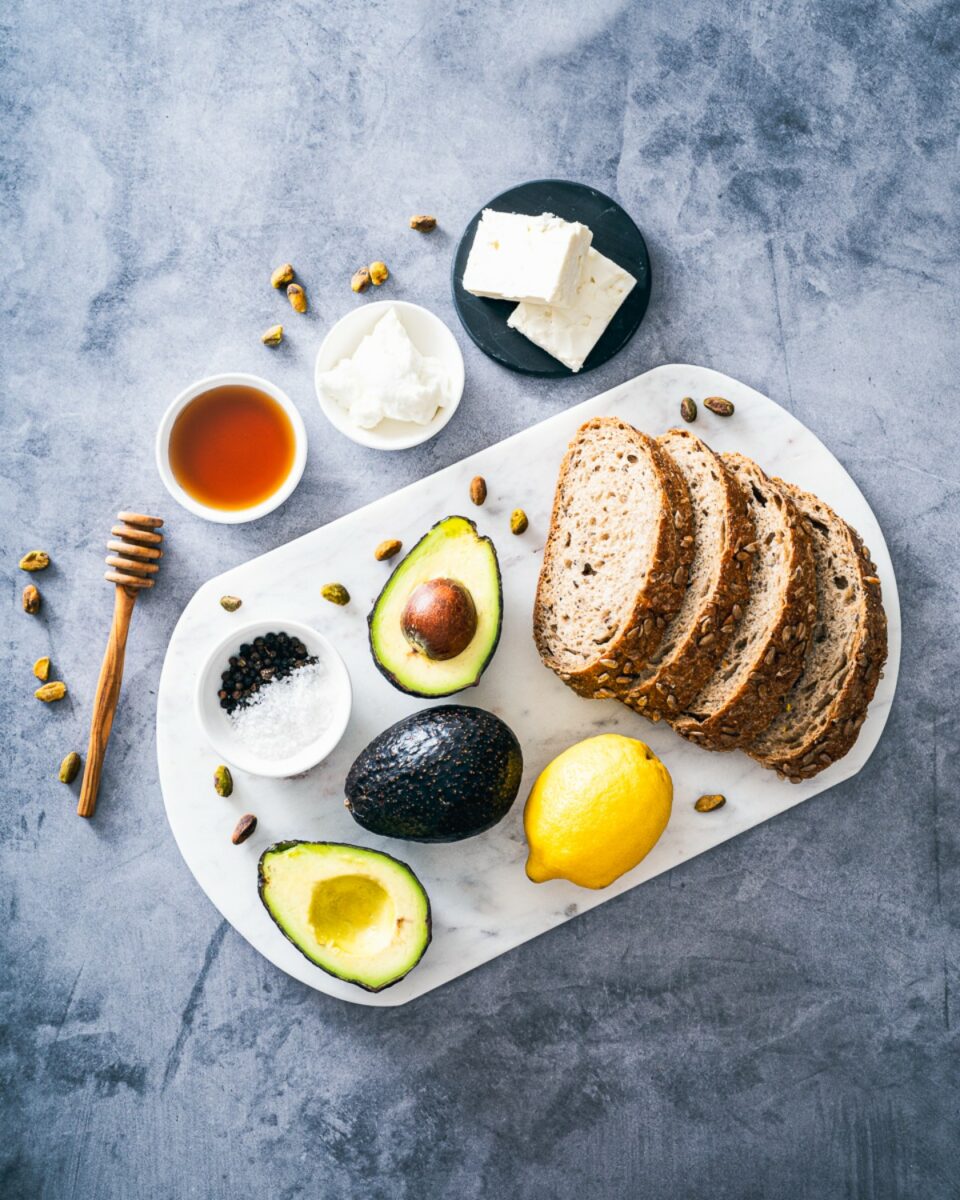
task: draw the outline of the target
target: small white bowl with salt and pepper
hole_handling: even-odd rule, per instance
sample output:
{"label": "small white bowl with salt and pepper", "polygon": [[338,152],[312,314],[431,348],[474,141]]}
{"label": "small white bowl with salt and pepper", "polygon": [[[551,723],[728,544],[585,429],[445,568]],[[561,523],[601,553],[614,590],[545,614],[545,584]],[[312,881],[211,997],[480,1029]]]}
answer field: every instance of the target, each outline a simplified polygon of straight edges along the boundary
{"label": "small white bowl with salt and pepper", "polygon": [[462,353],[452,333],[441,319],[424,307],[406,301],[376,301],[362,304],[334,324],[320,345],[315,368],[315,386],[320,407],[331,424],[351,440],[371,448],[390,451],[407,449],[433,438],[452,418],[464,390],[465,372]]}
{"label": "small white bowl with salt and pepper", "polygon": [[[227,764],[257,776],[284,778],[304,773],[324,760],[338,744],[348,724],[352,705],[352,689],[349,674],[341,656],[321,633],[301,622],[281,619],[249,623],[235,628],[213,650],[199,674],[195,699],[197,717],[214,749]],[[261,663],[249,663],[249,672],[257,682],[257,690],[224,708],[222,674],[236,668],[242,646],[257,647]],[[266,643],[256,646],[257,640],[282,634],[306,648],[306,657],[287,674],[260,679],[261,671],[269,671],[272,663]],[[226,704],[231,704],[231,693],[226,694]]]}

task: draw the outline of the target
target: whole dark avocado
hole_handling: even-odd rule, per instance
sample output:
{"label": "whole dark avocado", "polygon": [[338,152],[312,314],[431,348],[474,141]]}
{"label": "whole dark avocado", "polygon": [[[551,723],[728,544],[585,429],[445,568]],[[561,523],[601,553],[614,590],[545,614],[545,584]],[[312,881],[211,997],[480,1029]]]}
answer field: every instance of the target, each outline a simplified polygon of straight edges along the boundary
{"label": "whole dark avocado", "polygon": [[353,763],[345,783],[346,805],[359,825],[378,835],[424,842],[458,841],[483,832],[501,820],[509,810],[519,790],[523,768],[521,746],[511,729],[491,712],[478,708],[450,704],[417,712],[390,727],[373,740]]}

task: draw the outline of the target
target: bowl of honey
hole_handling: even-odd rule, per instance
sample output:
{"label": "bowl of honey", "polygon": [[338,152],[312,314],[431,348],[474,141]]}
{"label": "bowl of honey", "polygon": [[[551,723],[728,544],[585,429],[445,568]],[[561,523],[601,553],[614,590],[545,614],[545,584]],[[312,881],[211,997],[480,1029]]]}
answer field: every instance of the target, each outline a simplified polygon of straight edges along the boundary
{"label": "bowl of honey", "polygon": [[184,390],[169,407],[158,430],[156,445],[157,468],[168,491],[186,509],[207,520],[231,524],[247,522],[264,516],[284,502],[298,485],[306,463],[306,431],[299,413],[286,393],[267,380],[250,374],[232,373],[207,377]]}

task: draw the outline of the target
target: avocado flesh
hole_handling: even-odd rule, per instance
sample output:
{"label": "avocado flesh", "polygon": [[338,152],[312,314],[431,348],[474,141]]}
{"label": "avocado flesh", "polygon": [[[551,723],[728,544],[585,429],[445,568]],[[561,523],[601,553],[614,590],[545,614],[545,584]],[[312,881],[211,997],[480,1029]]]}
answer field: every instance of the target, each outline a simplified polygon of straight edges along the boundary
{"label": "avocado flesh", "polygon": [[424,842],[456,841],[479,834],[502,819],[513,804],[522,781],[523,761],[520,744],[506,723],[486,710],[454,704],[418,711],[385,730],[367,746],[351,766],[345,785],[347,807],[358,824],[378,835]]}
{"label": "avocado flesh", "polygon": [[[378,669],[397,689],[422,698],[448,696],[478,683],[497,646],[502,622],[502,589],[496,552],[490,538],[480,537],[473,522],[461,516],[449,516],[432,527],[397,566],[377,600],[368,619],[371,650]],[[431,659],[408,642],[402,631],[402,613],[411,595],[419,585],[440,578],[456,580],[469,592],[476,610],[477,629],[468,646],[457,656],[443,660]]]}
{"label": "avocado flesh", "polygon": [[281,931],[307,958],[329,974],[370,991],[379,991],[399,981],[418,963],[431,939],[430,902],[418,878],[407,865],[384,853],[352,845],[324,842],[288,841],[269,847],[259,859],[259,892],[263,904]]}

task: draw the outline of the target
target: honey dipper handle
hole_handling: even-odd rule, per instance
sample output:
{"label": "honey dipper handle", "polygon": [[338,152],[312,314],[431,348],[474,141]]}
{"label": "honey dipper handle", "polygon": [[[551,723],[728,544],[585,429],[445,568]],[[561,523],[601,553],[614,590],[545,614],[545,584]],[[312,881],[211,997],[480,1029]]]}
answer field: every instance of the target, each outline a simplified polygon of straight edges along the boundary
{"label": "honey dipper handle", "polygon": [[115,590],[115,604],[112,624],[97,686],[87,755],[77,811],[81,817],[90,817],[94,815],[103,763],[121,688],[126,644],[130,622],[137,595],[135,589],[117,586]]}

